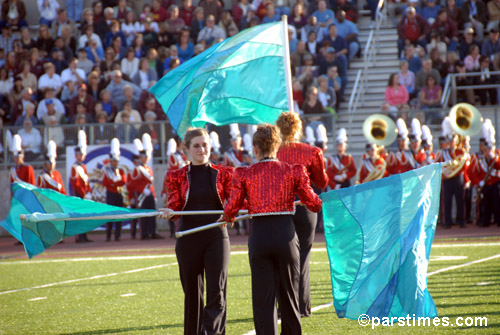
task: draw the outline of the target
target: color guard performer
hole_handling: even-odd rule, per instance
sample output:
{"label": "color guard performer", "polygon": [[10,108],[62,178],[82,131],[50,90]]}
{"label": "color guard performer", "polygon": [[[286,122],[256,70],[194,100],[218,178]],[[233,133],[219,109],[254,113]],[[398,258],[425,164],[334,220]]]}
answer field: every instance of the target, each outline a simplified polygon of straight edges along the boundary
{"label": "color guard performer", "polygon": [[12,144],[10,150],[12,154],[15,164],[15,166],[10,168],[10,183],[17,182],[25,182],[30,184],[35,185],[35,176],[33,166],[29,165],[24,162],[24,153],[22,149],[22,141],[20,135],[17,134],[13,136]]}
{"label": "color guard performer", "polygon": [[366,156],[363,160],[362,164],[360,168],[359,179],[359,183],[364,183],[369,182],[375,180],[381,179],[389,175],[386,169],[386,163],[384,159],[379,156],[378,150],[379,150],[375,144],[368,143],[366,146]]}
{"label": "color guard performer", "polygon": [[[142,143],[140,139],[134,139],[133,143],[134,143],[136,150],[132,156],[132,162],[134,166],[134,169],[128,171],[126,187],[127,187],[128,198],[129,202],[131,208],[137,208],[138,200],[138,195],[137,191],[133,188],[134,184],[132,181],[132,174],[134,170],[140,163],[139,154],[143,147]],[[138,220],[134,219],[130,221],[131,228],[130,229],[131,239],[136,239],[137,226]]]}
{"label": "color guard performer", "polygon": [[[153,150],[151,138],[149,134],[145,133],[142,138],[143,150],[139,151],[139,157],[140,163],[133,169],[131,185],[133,184],[132,188],[138,193],[138,200],[137,207],[143,209],[155,209],[156,207],[155,198],[156,196],[154,188],[154,176],[152,168],[147,164],[150,159]],[[156,233],[156,218],[153,217],[140,218],[141,236],[141,240],[152,239],[162,239],[163,237]]]}
{"label": "color guard performer", "polygon": [[333,189],[345,188],[351,186],[350,179],[355,176],[357,172],[353,157],[349,154],[346,154],[347,144],[347,133],[345,127],[338,130],[338,135],[336,139],[337,144],[336,145],[337,154],[328,158],[327,161],[327,173],[329,180],[329,186]]}
{"label": "color guard performer", "polygon": [[[70,182],[74,191],[74,195],[80,198],[85,199],[92,200],[91,189],[89,183],[89,178],[86,166],[84,162],[87,151],[87,140],[85,132],[81,129],[78,133],[78,145],[74,148],[76,162],[72,166],[71,171]],[[92,242],[88,238],[86,233],[75,236],[75,243]]]}
{"label": "color guard performer", "polygon": [[[325,188],[328,184],[328,177],[325,168],[325,164],[322,151],[318,148],[298,141],[302,133],[302,122],[298,114],[293,112],[281,113],[276,123],[282,135],[283,142],[278,151],[277,156],[279,161],[291,164],[299,164],[303,165],[308,173],[311,183],[319,189]],[[317,222],[317,213],[299,205],[293,219],[300,246],[300,269],[299,302],[300,314],[303,316],[311,316],[311,311],[310,288],[309,271],[310,253],[314,239]]]}
{"label": "color guard performer", "polygon": [[57,148],[55,142],[51,140],[48,143],[47,155],[45,156],[44,167],[43,171],[38,177],[36,182],[36,186],[40,188],[45,188],[52,189],[62,194],[66,195],[66,193],[60,173],[56,169],[55,171],[56,166]]}
{"label": "color guard performer", "polygon": [[[111,142],[111,146],[109,163],[103,168],[101,180],[102,185],[106,188],[106,203],[114,206],[123,207],[124,202],[123,201],[122,188],[127,182],[125,171],[118,167],[120,156],[120,143],[117,138],[113,138]],[[106,241],[109,242],[110,240],[113,227],[113,223],[115,226],[115,241],[120,241],[122,223],[121,222],[107,222],[106,227]]]}
{"label": "color guard performer", "polygon": [[500,225],[500,162],[500,158],[496,149],[495,130],[490,120],[486,119],[483,123],[482,130],[482,136],[480,140],[480,153],[476,154],[472,157],[470,169],[471,173],[471,181],[473,185],[477,186],[477,195],[480,200],[479,204],[481,211],[480,219],[477,224],[482,227],[486,227],[490,225],[492,216],[496,224]]}
{"label": "color guard performer", "polygon": [[230,141],[231,147],[224,155],[224,159],[223,163],[225,166],[238,167],[242,165],[243,159],[242,139],[238,124],[230,124]]}
{"label": "color guard performer", "polygon": [[[226,326],[226,293],[230,248],[227,227],[217,227],[183,237],[176,240],[176,253],[179,266],[180,278],[185,296],[184,301],[184,334],[225,334]],[[162,218],[172,219],[171,212],[187,210],[221,210],[231,193],[233,168],[224,166],[210,165],[209,158],[211,149],[209,135],[205,129],[196,128],[188,130],[184,137],[185,149],[190,160],[190,164],[180,169],[168,171],[165,182],[168,196],[168,208],[162,210]],[[183,215],[180,220],[180,229],[185,230],[216,222],[221,215],[195,215],[189,216]],[[206,282],[206,304],[204,304],[204,277]]]}
{"label": "color guard performer", "polygon": [[[317,212],[321,210],[321,201],[311,188],[311,184],[305,166],[288,164],[277,159],[277,152],[281,141],[278,129],[272,125],[260,125],[253,137],[254,151],[258,162],[250,167],[244,167],[236,169],[233,180],[233,189],[231,196],[224,209],[224,221],[232,222],[243,205],[245,199],[247,199],[249,213],[253,215],[253,227],[249,240],[249,257],[252,279],[252,299],[254,322],[257,334],[278,334],[276,302],[279,294],[282,325],[281,326],[282,334],[302,334],[301,327],[298,291],[300,262],[298,238],[292,216],[295,210],[295,194],[310,211]],[[296,120],[286,113],[277,120],[281,126],[290,125],[285,119]]]}
{"label": "color guard performer", "polygon": [[422,129],[422,147],[423,147],[426,158],[424,162],[423,161],[423,165],[429,165],[435,162],[435,155],[433,151],[433,137],[431,132],[428,126],[423,124]]}
{"label": "color guard performer", "polygon": [[457,212],[456,223],[460,225],[464,229],[466,226],[464,208],[464,199],[465,173],[469,164],[469,157],[464,150],[457,147],[458,136],[454,134],[450,122],[449,117],[445,117],[442,123],[444,141],[440,150],[436,154],[436,162],[448,163],[443,168],[442,176],[443,188],[444,210],[444,228],[451,228],[452,222],[452,202],[455,197]]}

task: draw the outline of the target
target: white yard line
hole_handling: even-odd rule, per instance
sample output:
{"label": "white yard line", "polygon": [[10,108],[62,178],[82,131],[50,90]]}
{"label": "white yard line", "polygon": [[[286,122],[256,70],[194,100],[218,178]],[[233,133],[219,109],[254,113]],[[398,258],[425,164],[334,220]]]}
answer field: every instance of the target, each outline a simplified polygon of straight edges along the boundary
{"label": "white yard line", "polygon": [[427,277],[429,277],[436,274],[453,270],[460,268],[466,267],[470,265],[476,264],[488,261],[494,259],[500,258],[500,254],[499,254],[491,256],[466,263],[448,267],[429,273],[428,273]]}

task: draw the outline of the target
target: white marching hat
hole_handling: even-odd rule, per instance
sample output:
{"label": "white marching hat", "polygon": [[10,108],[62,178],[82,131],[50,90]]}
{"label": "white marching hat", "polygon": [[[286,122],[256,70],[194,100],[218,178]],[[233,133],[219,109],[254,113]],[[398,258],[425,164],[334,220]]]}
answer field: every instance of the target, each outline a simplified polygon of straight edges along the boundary
{"label": "white marching hat", "polygon": [[314,146],[314,145],[316,141],[315,133],[312,127],[310,126],[306,126],[306,138],[305,140],[309,145]]}
{"label": "white marching hat", "polygon": [[212,152],[218,154],[220,154],[220,150],[221,146],[219,138],[219,136],[215,131],[211,131],[209,135],[210,137]]}
{"label": "white marching hat", "polygon": [[341,128],[338,130],[338,134],[336,139],[337,143],[347,143],[348,140],[347,136],[347,132],[345,128]]}
{"label": "white marching hat", "polygon": [[79,130],[78,135],[78,144],[75,148],[75,153],[81,153],[82,155],[86,155],[87,153],[87,137],[85,131],[81,130]]}
{"label": "white marching hat", "polygon": [[230,132],[229,132],[231,140],[236,140],[237,138],[241,138],[241,135],[238,124],[234,123],[229,125],[230,129]]}
{"label": "white marching hat", "polygon": [[19,156],[24,154],[22,148],[22,140],[19,134],[15,134],[13,137],[11,145],[10,150],[11,151],[13,156]]}
{"label": "white marching hat", "polygon": [[404,140],[408,138],[409,131],[408,130],[406,124],[404,120],[400,118],[398,118],[396,123],[398,131],[398,135],[397,136],[398,140]]}
{"label": "white marching hat", "polygon": [[417,142],[421,141],[422,137],[422,133],[420,121],[418,119],[414,118],[411,123],[411,132],[409,136],[410,141]]}
{"label": "white marching hat", "polygon": [[119,160],[121,152],[120,151],[120,143],[118,139],[119,138],[113,138],[111,142],[110,155],[110,159],[115,160]]}
{"label": "white marching hat", "polygon": [[173,155],[177,150],[177,143],[175,139],[176,138],[172,138],[168,141],[167,146],[167,156]]}
{"label": "white marching hat", "polygon": [[52,140],[50,140],[47,145],[47,148],[46,161],[51,161],[49,162],[54,163],[57,157],[57,147],[56,143]]}
{"label": "white marching hat", "polygon": [[422,128],[422,141],[428,145],[432,144],[433,137],[429,127],[427,125],[423,125]]}
{"label": "white marching hat", "polygon": [[444,118],[441,125],[442,129],[442,138],[443,136],[446,140],[450,140],[452,139],[454,134],[453,129],[451,125],[451,122],[448,116]]}
{"label": "white marching hat", "polygon": [[150,135],[148,133],[144,133],[142,137],[142,140],[143,150],[138,153],[140,154],[148,156],[146,157],[151,157],[153,150],[152,140]]}
{"label": "white marching hat", "polygon": [[487,119],[483,122],[481,132],[482,130],[482,136],[479,141],[484,143],[489,147],[493,147],[496,143],[495,135],[496,135],[495,129],[490,119]]}

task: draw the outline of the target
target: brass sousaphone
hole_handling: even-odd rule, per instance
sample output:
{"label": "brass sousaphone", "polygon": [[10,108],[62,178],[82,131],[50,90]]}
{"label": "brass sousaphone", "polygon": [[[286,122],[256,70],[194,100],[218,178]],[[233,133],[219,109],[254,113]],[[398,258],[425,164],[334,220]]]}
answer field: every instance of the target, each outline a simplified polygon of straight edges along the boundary
{"label": "brass sousaphone", "polygon": [[391,144],[396,140],[397,134],[397,128],[395,123],[392,119],[385,115],[381,114],[375,114],[370,116],[364,121],[363,126],[363,134],[368,142],[376,144],[378,146],[387,146]]}
{"label": "brass sousaphone", "polygon": [[460,103],[453,106],[450,111],[448,115],[452,129],[459,135],[464,136],[473,136],[477,134],[481,131],[483,120],[481,113],[473,105],[466,103]]}

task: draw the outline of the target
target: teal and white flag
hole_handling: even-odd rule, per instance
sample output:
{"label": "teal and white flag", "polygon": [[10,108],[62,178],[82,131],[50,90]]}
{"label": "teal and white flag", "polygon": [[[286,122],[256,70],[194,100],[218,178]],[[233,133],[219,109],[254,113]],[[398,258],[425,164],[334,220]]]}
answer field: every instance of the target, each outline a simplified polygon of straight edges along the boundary
{"label": "teal and white flag", "polygon": [[433,164],[428,166],[401,174],[340,190],[335,190],[322,194],[325,235],[330,265],[334,305],[338,316],[356,319],[363,314],[373,317],[437,317],[435,304],[427,289],[427,270],[432,241],[434,236],[440,199],[441,175],[441,164]]}
{"label": "teal and white flag", "polygon": [[189,127],[202,127],[207,123],[218,125],[225,125],[233,123],[254,124],[275,122],[281,112],[289,110],[284,56],[288,41],[284,42],[283,25],[281,21],[257,26],[242,31],[238,34],[215,45],[169,72],[150,89],[160,103],[172,126],[182,138]]}

